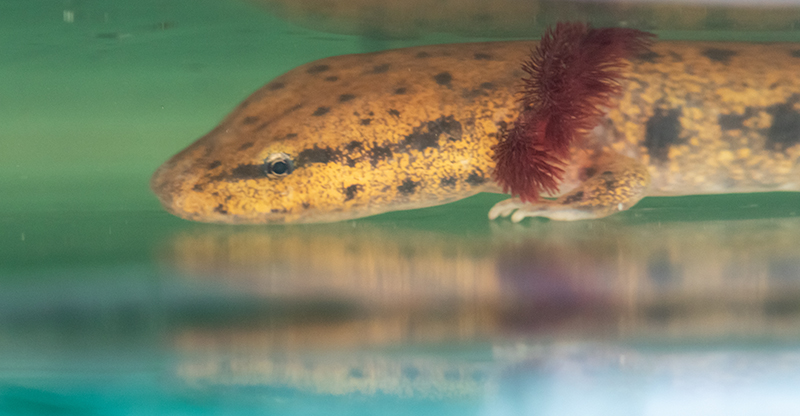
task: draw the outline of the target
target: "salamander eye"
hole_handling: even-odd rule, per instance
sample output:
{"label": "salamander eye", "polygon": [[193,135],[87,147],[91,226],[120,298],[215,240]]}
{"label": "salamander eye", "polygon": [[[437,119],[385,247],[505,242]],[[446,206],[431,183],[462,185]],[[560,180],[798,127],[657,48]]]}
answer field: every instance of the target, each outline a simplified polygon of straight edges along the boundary
{"label": "salamander eye", "polygon": [[270,155],[265,159],[264,168],[266,175],[271,178],[276,178],[283,177],[289,174],[293,171],[293,164],[289,155],[285,153],[280,152],[278,153],[274,153]]}

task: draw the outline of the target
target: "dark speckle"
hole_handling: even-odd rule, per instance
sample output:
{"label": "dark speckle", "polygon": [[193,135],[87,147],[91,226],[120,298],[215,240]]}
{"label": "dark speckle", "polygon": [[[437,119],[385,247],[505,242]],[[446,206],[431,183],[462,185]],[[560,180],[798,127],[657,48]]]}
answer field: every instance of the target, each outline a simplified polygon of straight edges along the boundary
{"label": "dark speckle", "polygon": [[376,166],[379,161],[382,161],[393,157],[393,152],[389,146],[379,146],[373,143],[373,147],[369,151],[369,155],[372,166]]}
{"label": "dark speckle", "polygon": [[289,133],[283,138],[288,139],[289,139],[297,137],[297,134],[295,133]]}
{"label": "dark speckle", "polygon": [[360,119],[360,124],[366,126],[366,125],[370,125],[371,121],[371,119],[370,118]]}
{"label": "dark speckle", "polygon": [[252,147],[253,146],[253,142],[247,142],[243,144],[239,147],[240,152],[241,151],[246,150]]}
{"label": "dark speckle", "polygon": [[285,87],[285,84],[282,82],[275,82],[268,85],[268,89],[273,91],[281,89]]}
{"label": "dark speckle", "polygon": [[730,58],[738,54],[736,52],[731,50],[715,48],[708,48],[701,53],[711,60],[725,64],[729,63]]}
{"label": "dark speckle", "polygon": [[311,207],[311,204],[308,202],[302,202],[302,204],[301,204],[304,209],[307,209]]}
{"label": "dark speckle", "polygon": [[242,180],[255,179],[260,178],[265,176],[262,165],[248,164],[241,164],[234,168],[229,176],[229,180]]}
{"label": "dark speckle", "polygon": [[343,94],[338,97],[339,102],[346,102],[351,100],[355,98],[355,95],[351,94]]}
{"label": "dark speckle", "polygon": [[331,68],[327,65],[317,65],[310,67],[307,71],[307,73],[312,74],[317,74],[328,70]]}
{"label": "dark speckle", "polygon": [[297,104],[293,106],[284,111],[283,115],[287,115],[293,112],[298,110],[304,106],[301,104]]}
{"label": "dark speckle", "polygon": [[338,160],[340,152],[328,147],[320,148],[315,144],[313,148],[300,151],[296,159],[295,164],[297,168],[314,163],[323,163],[323,164]]}
{"label": "dark speckle", "polygon": [[195,184],[192,189],[193,190],[197,192],[202,192],[203,190],[203,186],[199,184]]}
{"label": "dark speckle", "polygon": [[720,114],[718,117],[718,123],[722,131],[742,129],[744,121],[749,117],[748,111],[741,115],[737,114]]}
{"label": "dark speckle", "polygon": [[444,86],[449,86],[452,80],[452,75],[448,72],[443,72],[434,76],[434,80],[435,80],[437,84]]}
{"label": "dark speckle", "polygon": [[373,66],[372,73],[375,74],[379,74],[384,73],[388,71],[390,67],[390,63],[383,63],[385,64],[378,65],[374,67]]}
{"label": "dark speckle", "polygon": [[646,52],[638,55],[637,58],[642,61],[652,63],[656,63],[657,59],[661,57],[661,55],[655,52],[651,51]]}
{"label": "dark speckle", "polygon": [[397,88],[393,93],[399,95],[406,94],[407,90],[406,88],[402,87],[401,88]]}
{"label": "dark speckle", "polygon": [[673,61],[674,62],[682,62],[683,60],[683,56],[680,54],[673,51],[670,51],[669,54]]}
{"label": "dark speckle", "polygon": [[330,109],[329,107],[318,107],[312,114],[312,116],[321,116],[328,113]]}
{"label": "dark speckle", "polygon": [[325,78],[325,81],[332,82],[338,81],[339,78],[336,76],[329,76]]}
{"label": "dark speckle", "polygon": [[484,82],[479,85],[479,88],[486,90],[494,90],[495,88],[494,84],[490,82]]}
{"label": "dark speckle", "polygon": [[394,109],[391,109],[387,112],[391,115],[395,117],[399,117],[400,116],[400,112],[398,110]]}
{"label": "dark speckle", "polygon": [[401,194],[406,195],[410,195],[414,193],[416,188],[419,182],[415,182],[410,179],[405,179],[402,184],[403,185],[398,186],[397,189]]}
{"label": "dark speckle", "polygon": [[457,178],[453,176],[450,177],[442,178],[440,182],[440,186],[445,187],[454,187],[457,183]]}
{"label": "dark speckle", "polygon": [[345,201],[349,201],[355,198],[356,194],[363,189],[362,185],[356,184],[355,185],[351,185],[344,189],[343,192],[345,195]]}
{"label": "dark speckle", "polygon": [[228,214],[228,212],[222,204],[219,204],[218,206],[214,208],[214,212],[216,212],[224,215],[227,214]]}
{"label": "dark speckle", "polygon": [[472,172],[471,172],[466,180],[467,183],[473,186],[480,185],[486,182],[486,178],[484,177],[482,172],[478,171],[474,171]]}
{"label": "dark speckle", "polygon": [[352,141],[346,145],[345,148],[348,151],[354,151],[352,150],[363,148],[363,146],[362,142],[358,141]]}
{"label": "dark speckle", "polygon": [[479,60],[488,60],[492,59],[492,56],[490,54],[484,53],[475,53],[474,55],[474,59]]}
{"label": "dark speckle", "polygon": [[791,57],[800,58],[800,50],[794,50],[790,52]]}
{"label": "dark speckle", "polygon": [[447,136],[448,140],[460,140],[462,137],[462,126],[460,122],[456,121],[454,117],[451,115],[446,117],[441,117],[438,119],[424,123],[418,127],[415,127],[411,133],[405,137],[401,143],[403,147],[421,151],[427,148],[439,148],[438,140],[441,135]]}
{"label": "dark speckle", "polygon": [[429,53],[422,51],[423,52],[419,52],[415,55],[416,57],[417,58],[427,58],[431,56]]}
{"label": "dark speckle", "polygon": [[682,112],[681,109],[673,109],[669,110],[657,109],[655,113],[646,123],[646,135],[644,143],[652,159],[663,161],[667,159],[668,151],[671,146],[679,141],[680,127],[679,118]]}
{"label": "dark speckle", "polygon": [[777,151],[784,150],[800,142],[800,114],[795,110],[791,104],[779,104],[769,108],[768,112],[773,115],[773,119],[772,124],[767,132],[767,137],[766,146],[771,149]]}
{"label": "dark speckle", "polygon": [[208,165],[208,168],[209,170],[214,169],[220,166],[221,166],[221,161],[217,160],[214,161]]}
{"label": "dark speckle", "polygon": [[563,205],[571,204],[582,200],[584,196],[584,192],[583,191],[579,191],[575,193],[566,197],[562,202]]}
{"label": "dark speckle", "polygon": [[256,123],[261,120],[260,119],[260,118],[256,116],[246,116],[242,121],[243,124],[248,125]]}

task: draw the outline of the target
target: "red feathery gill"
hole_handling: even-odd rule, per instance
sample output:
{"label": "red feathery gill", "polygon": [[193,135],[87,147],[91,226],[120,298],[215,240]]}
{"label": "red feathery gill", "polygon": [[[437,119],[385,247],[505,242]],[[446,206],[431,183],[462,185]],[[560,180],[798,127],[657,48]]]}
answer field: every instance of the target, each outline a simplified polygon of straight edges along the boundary
{"label": "red feathery gill", "polygon": [[505,192],[517,195],[524,201],[537,201],[542,192],[555,193],[564,174],[563,167],[570,154],[570,145],[578,142],[599,123],[612,98],[621,93],[620,80],[628,59],[647,50],[655,35],[634,29],[620,28],[592,29],[586,23],[559,23],[545,32],[540,42],[522,68],[527,73],[521,93],[522,110],[513,127],[500,132],[498,144],[494,145],[495,178]]}

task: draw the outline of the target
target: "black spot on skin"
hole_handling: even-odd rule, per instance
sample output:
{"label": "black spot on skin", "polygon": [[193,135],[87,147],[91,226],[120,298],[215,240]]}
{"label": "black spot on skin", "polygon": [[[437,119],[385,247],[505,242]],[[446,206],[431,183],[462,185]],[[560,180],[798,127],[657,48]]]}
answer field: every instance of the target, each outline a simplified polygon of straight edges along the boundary
{"label": "black spot on skin", "polygon": [[253,145],[253,143],[252,142],[248,142],[243,144],[239,147],[240,152],[241,151],[246,150],[252,147]]}
{"label": "black spot on skin", "polygon": [[427,148],[439,148],[438,140],[441,135],[446,135],[448,139],[453,141],[460,140],[462,136],[462,125],[451,116],[444,117],[425,123],[418,127],[415,127],[412,132],[403,139],[401,143],[402,147],[421,151]]}
{"label": "black spot on skin", "polygon": [[195,184],[192,189],[195,191],[200,192],[204,191],[202,185],[198,184]]}
{"label": "black spot on skin", "polygon": [[336,76],[329,76],[325,78],[325,81],[332,82],[338,81],[339,78]]}
{"label": "black spot on skin", "polygon": [[435,80],[437,84],[444,86],[450,86],[450,84],[452,80],[452,75],[448,72],[443,72],[434,76],[434,80]]}
{"label": "black spot on skin", "polygon": [[563,205],[571,204],[582,200],[584,196],[584,192],[583,191],[579,191],[575,193],[566,197],[562,202]]}
{"label": "black spot on skin", "polygon": [[384,64],[378,65],[374,67],[373,66],[372,73],[375,74],[379,74],[384,73],[388,71],[390,67],[390,63],[386,63]]}
{"label": "black spot on skin", "polygon": [[221,203],[218,206],[214,208],[214,212],[216,212],[224,215],[227,214],[228,214],[228,212]]}
{"label": "black spot on skin", "polygon": [[682,112],[681,109],[674,109],[668,110],[658,109],[652,117],[646,122],[646,135],[644,143],[651,158],[661,161],[665,161],[668,155],[668,151],[671,146],[679,141],[680,127],[679,118]]}
{"label": "black spot on skin", "polygon": [[399,117],[400,116],[400,112],[398,110],[394,109],[391,109],[387,112],[391,115],[395,117]]}
{"label": "black spot on skin", "polygon": [[795,110],[791,104],[780,104],[771,107],[767,110],[773,117],[772,124],[767,132],[766,148],[773,150],[779,151],[787,149],[800,142],[800,114]]}
{"label": "black spot on skin", "polygon": [[228,176],[228,180],[241,180],[256,179],[266,177],[262,165],[246,164],[239,164]]}
{"label": "black spot on skin", "polygon": [[283,115],[287,115],[302,108],[304,106],[301,104],[297,104],[293,106],[285,111],[284,111]]}
{"label": "black spot on skin", "polygon": [[346,145],[345,148],[348,151],[354,151],[352,150],[363,148],[363,146],[362,142],[358,141],[352,141]]}
{"label": "black spot on skin", "polygon": [[725,64],[729,63],[731,57],[737,55],[737,52],[731,50],[715,48],[710,48],[703,51],[702,54],[711,60]]}
{"label": "black spot on skin", "polygon": [[328,70],[331,68],[327,65],[317,65],[310,67],[307,71],[308,74],[317,74]]}
{"label": "black spot on skin", "polygon": [[286,139],[290,139],[298,136],[297,135],[296,133],[288,133],[285,137]]}
{"label": "black spot on skin", "polygon": [[405,179],[402,184],[403,185],[398,186],[397,189],[401,194],[406,195],[410,195],[414,193],[416,188],[419,182],[415,182],[410,179]]}
{"label": "black spot on skin", "polygon": [[318,107],[312,114],[312,116],[321,116],[328,113],[330,109],[329,107]]}
{"label": "black spot on skin", "polygon": [[320,148],[316,143],[313,148],[300,151],[295,161],[295,165],[297,168],[314,163],[321,163],[325,164],[338,160],[341,154],[337,151],[328,147]]}
{"label": "black spot on skin", "polygon": [[474,59],[477,60],[488,60],[492,59],[492,56],[490,54],[484,53],[475,53],[474,55]]}
{"label": "black spot on skin", "polygon": [[422,51],[424,52],[419,52],[415,55],[417,59],[418,58],[427,58],[431,56],[429,53]]}
{"label": "black spot on skin", "polygon": [[259,120],[260,122],[260,118],[256,116],[247,116],[249,117],[245,117],[242,121],[242,123],[246,125],[250,125],[258,122]]}
{"label": "black spot on skin", "polygon": [[207,167],[209,170],[217,168],[217,167],[221,166],[221,161],[217,160],[216,160],[211,163]]}
{"label": "black spot on skin", "polygon": [[794,50],[790,52],[791,57],[800,58],[800,50]]}
{"label": "black spot on skin", "polygon": [[389,146],[378,146],[373,143],[373,147],[369,150],[368,154],[370,158],[371,163],[373,167],[376,166],[378,162],[389,159],[393,157],[393,152]]}
{"label": "black spot on skin", "polygon": [[613,172],[609,171],[606,171],[601,174],[599,178],[603,180],[604,180],[604,184],[606,189],[610,191],[611,191],[615,190],[617,185],[615,179]]}
{"label": "black spot on skin", "polygon": [[399,95],[406,94],[407,90],[406,88],[400,87],[402,88],[397,88],[394,92],[394,94]]}
{"label": "black spot on skin", "polygon": [[271,123],[271,121],[267,121],[267,122],[262,123],[252,131],[257,132],[258,132],[264,129],[270,125]]}
{"label": "black spot on skin", "polygon": [[301,204],[304,209],[306,209],[310,208],[311,204],[307,202],[302,202],[302,204]]}
{"label": "black spot on skin", "polygon": [[275,82],[268,85],[268,89],[273,91],[281,89],[285,87],[285,84],[282,82]]}
{"label": "black spot on skin", "polygon": [[471,172],[466,180],[467,183],[473,186],[480,185],[486,182],[486,178],[483,176],[482,172],[476,171],[472,171],[474,172]]}
{"label": "black spot on skin", "polygon": [[371,123],[371,119],[370,118],[360,119],[360,124],[365,126],[370,124]]}
{"label": "black spot on skin", "polygon": [[486,90],[494,90],[495,88],[494,84],[490,82],[485,82],[481,84],[480,83],[479,88]]}
{"label": "black spot on skin", "polygon": [[367,114],[372,117],[373,115],[374,117],[374,112],[371,111]]}
{"label": "black spot on skin", "polygon": [[357,193],[363,189],[362,185],[354,184],[356,185],[351,185],[344,189],[343,192],[345,195],[345,202],[354,199]]}
{"label": "black spot on skin", "polygon": [[651,63],[655,63],[658,58],[662,57],[663,56],[653,51],[649,51],[638,55],[637,58],[642,61]]}
{"label": "black spot on skin", "polygon": [[594,167],[586,167],[588,168],[584,169],[582,174],[580,178],[581,180],[585,180],[592,177],[596,174],[596,168]]}
{"label": "black spot on skin", "polygon": [[718,123],[722,131],[735,130],[744,128],[743,123],[749,116],[749,111],[746,111],[745,114],[740,115],[738,114],[720,114],[718,117]]}
{"label": "black spot on skin", "polygon": [[442,178],[440,182],[440,186],[445,187],[454,187],[457,183],[457,178],[452,176],[446,178]]}
{"label": "black spot on skin", "polygon": [[346,102],[351,100],[355,98],[355,95],[351,94],[343,94],[338,97],[339,102]]}

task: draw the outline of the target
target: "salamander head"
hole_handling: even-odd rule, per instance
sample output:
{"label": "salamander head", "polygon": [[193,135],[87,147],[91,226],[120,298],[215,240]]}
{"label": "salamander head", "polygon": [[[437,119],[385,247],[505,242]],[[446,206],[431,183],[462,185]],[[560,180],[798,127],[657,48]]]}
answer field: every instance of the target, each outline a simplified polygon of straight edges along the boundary
{"label": "salamander head", "polygon": [[518,81],[516,57],[531,47],[528,43],[506,45],[492,43],[431,46],[329,58],[301,66],[272,81],[245,100],[218,127],[162,165],[153,176],[150,185],[168,211],[180,217],[201,222],[237,223],[326,222],[361,217],[388,211],[437,205],[479,192],[492,184],[491,138],[502,123],[507,123],[514,115],[516,101],[510,86]]}

